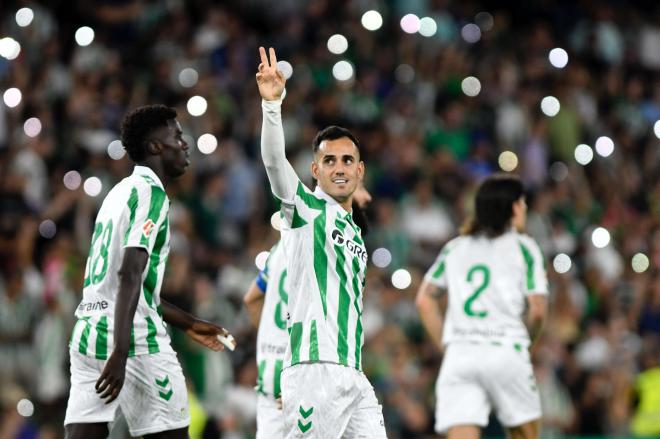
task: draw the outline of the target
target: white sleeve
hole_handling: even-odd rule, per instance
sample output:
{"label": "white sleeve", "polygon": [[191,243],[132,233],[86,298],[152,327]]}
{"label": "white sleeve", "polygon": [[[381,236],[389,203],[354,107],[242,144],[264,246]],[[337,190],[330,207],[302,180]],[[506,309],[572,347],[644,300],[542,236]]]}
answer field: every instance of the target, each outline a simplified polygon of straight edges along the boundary
{"label": "white sleeve", "polygon": [[526,295],[535,294],[539,294],[548,295],[548,281],[545,266],[545,261],[539,246],[534,239],[528,236],[524,236],[520,243],[520,247],[522,254],[525,268],[524,281],[524,290]]}
{"label": "white sleeve", "polygon": [[270,182],[273,194],[284,202],[292,204],[297,188],[299,180],[294,170],[288,161],[285,154],[285,142],[282,124],[281,111],[281,105],[284,94],[281,99],[276,101],[268,101],[262,100],[263,117],[261,143],[261,152],[267,175]]}

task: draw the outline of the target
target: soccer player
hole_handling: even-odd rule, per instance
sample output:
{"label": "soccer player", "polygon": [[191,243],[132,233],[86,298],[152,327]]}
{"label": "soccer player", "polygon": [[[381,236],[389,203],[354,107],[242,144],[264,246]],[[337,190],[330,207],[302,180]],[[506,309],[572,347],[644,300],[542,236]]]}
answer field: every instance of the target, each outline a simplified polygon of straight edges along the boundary
{"label": "soccer player", "polygon": [[165,184],[184,173],[189,165],[188,150],[175,110],[161,105],[137,108],[125,117],[122,127],[122,142],[135,166],[133,173],[113,187],[104,200],[96,219],[84,277],[83,298],[76,311],[77,323],[74,328],[70,345],[71,373],[71,388],[65,420],[66,434],[68,439],[102,438],[108,435],[108,423],[114,421],[119,407],[125,416],[131,435],[153,438],[186,438],[189,421],[187,390],[183,374],[166,330],[165,322],[182,329],[196,341],[213,350],[224,348],[216,336],[228,334],[223,328],[196,318],[160,299],[160,291],[169,250],[170,231],[168,217],[170,203],[165,191]]}
{"label": "soccer player", "polygon": [[360,159],[359,142],[351,132],[333,125],[319,132],[313,142],[314,159],[310,171],[319,184],[313,192],[301,182],[286,157],[281,115],[281,105],[284,94],[285,79],[277,67],[276,52],[271,48],[268,58],[264,48],[259,48],[261,60],[256,77],[262,101],[263,117],[261,145],[262,156],[273,194],[281,200],[281,243],[286,259],[288,298],[287,329],[289,336],[281,377],[282,399],[286,438],[306,437],[323,438],[386,437],[382,412],[372,387],[362,372],[361,350],[363,342],[362,316],[362,295],[364,287],[367,256],[360,230],[354,221],[351,209],[353,194],[364,175],[364,164]]}
{"label": "soccer player", "polygon": [[[286,328],[288,295],[285,287],[287,274],[285,257],[282,244],[278,242],[271,250],[265,268],[261,270],[243,298],[252,323],[258,328],[257,341],[257,355],[258,373],[257,390],[258,394],[257,417],[257,439],[284,439],[284,420],[281,407],[281,375],[286,348],[289,338]],[[366,234],[367,225],[362,211],[371,200],[371,196],[361,183],[354,193],[352,205],[355,223],[362,231],[362,235]]]}
{"label": "soccer player", "polygon": [[[435,429],[439,433],[448,433],[448,438],[472,439],[480,437],[480,428],[487,425],[490,411],[494,408],[510,438],[539,438],[541,410],[539,396],[528,349],[540,333],[546,312],[547,279],[540,249],[533,239],[523,233],[526,217],[526,205],[523,186],[519,178],[511,175],[494,175],[485,180],[477,190],[474,220],[465,227],[463,234],[447,243],[425,276],[417,294],[416,302],[422,321],[432,340],[445,354],[436,387],[437,404]],[[449,295],[444,328],[439,302],[445,292]]]}

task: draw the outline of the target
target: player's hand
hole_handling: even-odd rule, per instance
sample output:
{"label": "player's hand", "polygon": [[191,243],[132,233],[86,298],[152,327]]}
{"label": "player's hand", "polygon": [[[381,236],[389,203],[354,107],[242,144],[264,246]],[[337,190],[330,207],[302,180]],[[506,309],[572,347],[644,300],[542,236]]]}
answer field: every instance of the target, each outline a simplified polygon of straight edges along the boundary
{"label": "player's hand", "polygon": [[267,57],[265,48],[260,46],[259,50],[261,61],[258,67],[258,72],[256,75],[256,79],[261,97],[267,101],[279,100],[282,95],[286,81],[282,73],[277,67],[277,60],[274,48],[269,48],[269,57]]}
{"label": "player's hand", "polygon": [[108,360],[99,379],[97,380],[95,388],[101,399],[106,399],[105,403],[109,404],[117,398],[124,384],[127,356],[114,350]]}
{"label": "player's hand", "polygon": [[225,329],[212,323],[197,319],[190,328],[186,330],[186,334],[198,343],[214,351],[220,351],[224,350],[224,346],[217,338],[218,335],[226,336],[230,333]]}

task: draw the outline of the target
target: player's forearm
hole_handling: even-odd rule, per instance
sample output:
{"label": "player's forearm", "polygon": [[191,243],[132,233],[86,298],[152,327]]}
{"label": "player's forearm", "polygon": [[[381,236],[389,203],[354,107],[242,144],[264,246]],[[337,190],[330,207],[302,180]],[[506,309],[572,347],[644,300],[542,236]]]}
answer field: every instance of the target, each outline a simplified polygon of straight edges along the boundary
{"label": "player's forearm", "polygon": [[141,291],[141,273],[137,273],[137,270],[124,271],[120,270],[119,274],[120,278],[120,284],[114,318],[114,351],[127,355],[129,350],[131,329],[139,298]]}
{"label": "player's forearm", "polygon": [[265,168],[274,194],[278,197],[282,199],[288,200],[292,199],[295,193],[295,186],[290,183],[291,176],[289,175],[292,170],[286,158],[285,149],[285,143],[281,113],[281,100],[275,101],[268,101],[262,100],[263,117],[261,141],[261,153]]}
{"label": "player's forearm", "polygon": [[540,335],[544,325],[545,321],[543,317],[532,316],[528,316],[525,323],[530,337],[531,344],[534,344]]}
{"label": "player's forearm", "polygon": [[253,281],[250,287],[244,296],[243,301],[248,313],[249,318],[254,327],[258,328],[265,298],[265,293],[261,290],[256,281]]}
{"label": "player's forearm", "polygon": [[161,308],[163,320],[167,323],[184,331],[190,329],[197,319],[193,316],[170,303],[161,299]]}
{"label": "player's forearm", "polygon": [[432,341],[439,350],[443,349],[442,337],[443,323],[443,319],[439,311],[436,307],[427,307],[419,310],[420,316],[422,323],[430,337]]}

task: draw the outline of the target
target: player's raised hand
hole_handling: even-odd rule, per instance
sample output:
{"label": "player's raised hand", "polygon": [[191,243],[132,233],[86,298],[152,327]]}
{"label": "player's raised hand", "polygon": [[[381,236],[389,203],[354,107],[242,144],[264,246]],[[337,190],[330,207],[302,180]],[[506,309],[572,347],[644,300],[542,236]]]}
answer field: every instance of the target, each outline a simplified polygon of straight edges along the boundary
{"label": "player's raised hand", "polygon": [[286,81],[282,72],[277,69],[277,60],[274,48],[269,48],[269,54],[268,58],[264,47],[260,47],[259,50],[261,62],[258,67],[258,72],[256,75],[256,79],[261,97],[267,101],[278,100],[282,96]]}

